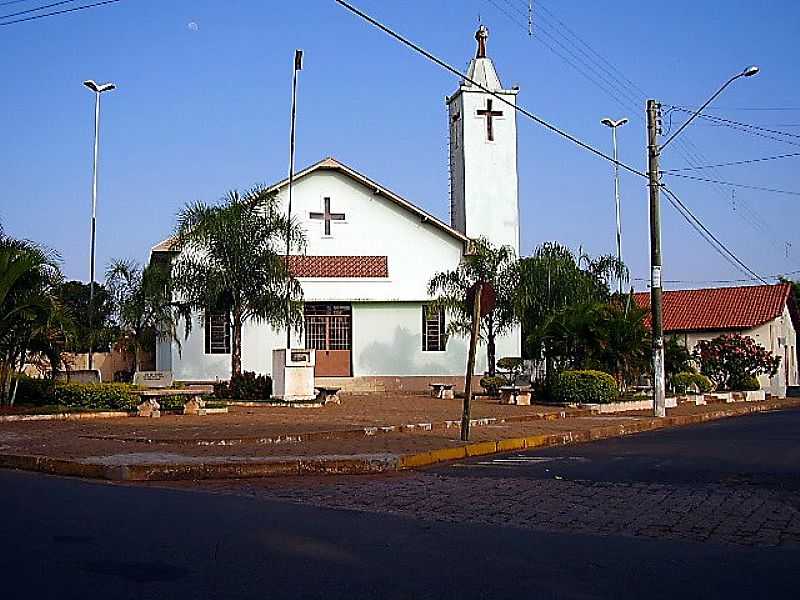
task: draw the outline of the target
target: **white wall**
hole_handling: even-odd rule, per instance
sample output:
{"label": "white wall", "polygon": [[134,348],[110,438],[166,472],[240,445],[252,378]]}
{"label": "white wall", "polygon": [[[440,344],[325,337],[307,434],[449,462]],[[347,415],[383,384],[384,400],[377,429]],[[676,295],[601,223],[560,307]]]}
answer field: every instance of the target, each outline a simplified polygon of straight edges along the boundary
{"label": "white wall", "polygon": [[[796,385],[800,384],[797,361],[797,336],[788,308],[785,307],[781,316],[760,326],[750,329],[738,331],[741,335],[750,337],[775,355],[781,357],[781,362],[778,372],[774,377],[760,376],[759,381],[763,389],[777,396],[784,396],[786,392],[787,372],[788,368],[788,385]],[[710,331],[708,332],[694,332],[677,334],[691,352],[699,341],[712,339],[718,336],[732,331]],[[786,344],[781,345],[778,338],[782,338]]]}
{"label": "white wall", "polygon": [[[421,375],[462,375],[466,367],[469,340],[464,337],[450,337],[445,351],[433,352],[422,350],[422,303],[359,303],[353,305],[353,376],[385,375],[390,376]],[[518,328],[511,333],[496,340],[497,358],[505,356],[520,356],[519,338],[520,333]],[[481,345],[476,356],[475,374],[482,374],[486,369],[486,347]]]}
{"label": "white wall", "polygon": [[[453,269],[459,264],[464,248],[462,241],[428,222],[423,222],[418,216],[340,172],[332,170],[318,170],[298,181],[293,188],[293,214],[299,219],[307,234],[307,256],[322,256],[377,255],[388,257],[389,278],[375,279],[302,279],[306,301],[366,300],[421,300],[427,298],[427,283],[434,272]],[[346,214],[346,222],[331,222],[331,237],[323,236],[323,222],[310,219],[309,213],[322,211],[325,196],[331,197],[331,212]],[[285,188],[278,195],[280,202],[285,202]]]}

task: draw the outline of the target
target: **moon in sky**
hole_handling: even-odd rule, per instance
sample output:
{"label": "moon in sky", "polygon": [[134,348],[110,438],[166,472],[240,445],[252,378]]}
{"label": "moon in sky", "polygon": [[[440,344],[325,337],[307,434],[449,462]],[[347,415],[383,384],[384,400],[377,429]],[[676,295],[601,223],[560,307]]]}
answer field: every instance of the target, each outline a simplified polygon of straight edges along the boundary
{"label": "moon in sky", "polygon": [[199,25],[195,22],[193,21],[188,23],[187,27],[190,31],[195,32],[199,30]]}

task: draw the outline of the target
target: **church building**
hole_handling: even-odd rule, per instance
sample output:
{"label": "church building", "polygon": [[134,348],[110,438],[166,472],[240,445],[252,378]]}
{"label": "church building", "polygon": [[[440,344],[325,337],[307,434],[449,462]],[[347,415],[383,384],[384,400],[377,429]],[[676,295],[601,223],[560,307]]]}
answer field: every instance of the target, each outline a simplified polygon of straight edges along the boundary
{"label": "church building", "polygon": [[[508,245],[519,253],[519,231],[516,110],[466,80],[446,99],[449,111],[451,192],[449,225],[354,168],[329,157],[296,173],[292,188],[292,214],[304,225],[307,237],[306,254],[290,256],[290,264],[304,291],[305,326],[291,346],[316,350],[315,378],[350,391],[373,391],[387,389],[425,389],[430,381],[453,382],[462,387],[469,339],[445,335],[447,316],[427,310],[427,283],[436,272],[456,269],[474,237],[484,236],[496,245]],[[180,343],[160,342],[156,352],[156,369],[173,371],[176,380],[206,382],[230,378],[230,333],[227,314],[198,314],[191,335]],[[270,375],[273,349],[285,347],[286,333],[262,324],[246,323],[242,333],[242,369]],[[468,78],[514,104],[518,89],[504,89],[486,50],[488,30],[482,25],[476,34],[478,49],[468,68]],[[497,357],[521,355],[521,331],[518,327],[497,339]],[[285,208],[288,179],[270,187]],[[479,348],[475,375],[487,370],[485,348]],[[151,249],[153,258],[170,250],[168,239]]]}

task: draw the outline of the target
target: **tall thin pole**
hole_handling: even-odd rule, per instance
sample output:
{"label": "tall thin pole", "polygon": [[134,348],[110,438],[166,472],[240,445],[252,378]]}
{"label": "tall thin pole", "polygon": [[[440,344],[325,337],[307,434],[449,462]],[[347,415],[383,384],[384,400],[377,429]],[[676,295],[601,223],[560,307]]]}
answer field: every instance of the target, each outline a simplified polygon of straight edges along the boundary
{"label": "tall thin pole", "polygon": [[654,414],[657,418],[666,416],[665,395],[664,351],[663,328],[661,235],[660,218],[659,146],[658,142],[660,106],[655,100],[649,99],[647,104],[648,160],[648,168],[650,211],[651,289],[651,308],[653,363],[653,392]]}
{"label": "tall thin pole", "polygon": [[470,342],[468,353],[467,367],[461,426],[461,441],[468,441],[470,432],[472,388],[472,382],[481,316],[481,298],[483,290],[483,282],[476,284],[472,310],[472,316]]}
{"label": "tall thin pole", "polygon": [[[617,145],[616,126],[612,127],[613,152],[615,176],[614,180],[615,194],[616,231],[616,236],[617,258],[621,266],[622,263],[621,218],[619,187],[619,170],[617,150]],[[618,289],[620,296],[623,292],[623,285],[622,272],[618,279]]]}
{"label": "tall thin pole", "polygon": [[92,201],[90,245],[90,284],[89,307],[88,324],[89,322],[89,337],[88,370],[93,369],[93,353],[94,331],[93,327],[94,299],[95,265],[96,233],[96,213],[97,191],[97,181],[99,141],[100,99],[100,92],[95,92],[96,99],[95,104],[95,122],[94,143],[93,166]]}
{"label": "tall thin pole", "polygon": [[[292,89],[292,93],[290,127],[290,151],[289,162],[287,214],[286,247],[286,254],[287,268],[290,268],[289,255],[290,257],[291,244],[290,240],[291,232],[292,200],[293,183],[295,166],[296,111],[297,89],[298,73],[302,68],[302,61],[303,51],[299,49],[295,50]],[[291,303],[290,284],[287,279],[286,302],[286,345],[287,351],[291,346],[291,328],[290,324],[291,308]]]}

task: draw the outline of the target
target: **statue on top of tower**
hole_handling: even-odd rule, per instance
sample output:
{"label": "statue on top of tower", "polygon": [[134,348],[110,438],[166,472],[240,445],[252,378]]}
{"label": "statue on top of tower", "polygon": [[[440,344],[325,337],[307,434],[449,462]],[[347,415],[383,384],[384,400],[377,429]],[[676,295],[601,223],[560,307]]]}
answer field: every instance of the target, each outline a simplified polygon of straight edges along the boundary
{"label": "statue on top of tower", "polygon": [[486,58],[486,43],[488,39],[489,35],[489,31],[487,27],[483,25],[480,25],[475,35],[475,39],[476,39],[478,43],[478,47],[476,55],[476,58]]}

